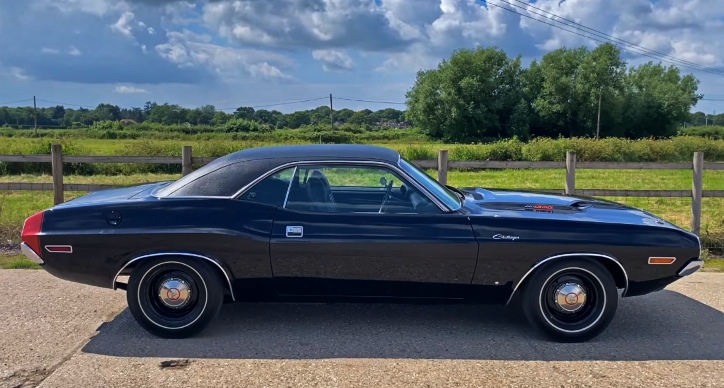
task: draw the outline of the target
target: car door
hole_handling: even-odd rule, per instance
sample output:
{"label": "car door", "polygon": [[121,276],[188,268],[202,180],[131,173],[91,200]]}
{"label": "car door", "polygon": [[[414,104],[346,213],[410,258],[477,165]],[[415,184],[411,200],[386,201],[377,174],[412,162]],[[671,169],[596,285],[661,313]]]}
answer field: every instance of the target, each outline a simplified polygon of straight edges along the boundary
{"label": "car door", "polygon": [[357,164],[329,165],[300,165],[284,205],[277,209],[273,224],[270,245],[271,266],[277,293],[290,295],[386,296],[413,297],[461,297],[471,282],[476,264],[478,246],[469,220],[466,215],[445,213],[389,166]]}

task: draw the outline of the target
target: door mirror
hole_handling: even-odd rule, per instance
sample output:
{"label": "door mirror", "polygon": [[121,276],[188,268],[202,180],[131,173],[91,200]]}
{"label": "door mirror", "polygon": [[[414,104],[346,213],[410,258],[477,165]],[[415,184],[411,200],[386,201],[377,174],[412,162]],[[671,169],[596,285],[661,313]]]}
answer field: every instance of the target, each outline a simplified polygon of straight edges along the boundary
{"label": "door mirror", "polygon": [[379,181],[382,186],[386,186],[387,182],[386,178],[384,176],[382,177],[381,177]]}

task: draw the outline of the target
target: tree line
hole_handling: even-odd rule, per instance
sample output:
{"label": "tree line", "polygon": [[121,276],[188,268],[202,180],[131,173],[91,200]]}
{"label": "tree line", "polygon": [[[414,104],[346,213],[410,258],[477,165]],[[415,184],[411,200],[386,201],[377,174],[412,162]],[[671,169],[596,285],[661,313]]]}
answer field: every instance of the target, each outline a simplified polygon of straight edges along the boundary
{"label": "tree line", "polygon": [[404,112],[396,109],[388,108],[375,111],[368,109],[356,111],[348,109],[335,110],[331,116],[329,106],[321,106],[314,109],[298,111],[286,114],[276,110],[256,109],[252,107],[240,107],[231,113],[218,110],[212,105],[207,105],[196,108],[187,108],[174,104],[149,102],[142,107],[124,108],[114,105],[103,103],[92,109],[82,108],[74,109],[61,106],[37,108],[37,112],[31,107],[0,107],[0,126],[21,128],[34,127],[36,113],[38,126],[45,128],[76,128],[89,127],[98,122],[129,120],[138,123],[155,123],[165,125],[222,126],[235,119],[253,121],[278,129],[294,129],[309,125],[329,125],[333,116],[335,124],[371,125],[369,126],[397,124],[405,122]]}
{"label": "tree line", "polygon": [[[712,124],[724,126],[724,113],[716,116],[690,111],[703,96],[697,93],[699,81],[692,75],[682,75],[677,67],[651,63],[631,67],[622,59],[620,50],[612,44],[603,44],[590,51],[587,47],[557,49],[523,67],[520,56],[512,58],[496,46],[457,50],[436,68],[418,72],[415,82],[406,95],[407,111],[388,108],[375,111],[342,109],[333,111],[334,125],[393,126],[398,123],[415,126],[430,138],[458,142],[473,142],[516,137],[523,139],[538,137],[615,137],[632,138],[665,137],[675,135],[681,126]],[[30,107],[0,107],[0,127],[33,127],[36,120],[40,128],[75,128],[90,127],[99,122],[127,120],[138,123],[154,123],[163,125],[232,126],[244,131],[262,124],[265,130],[331,125],[330,108],[326,106],[289,113],[243,106],[228,114],[211,105],[191,108],[148,101],[141,107],[123,108],[116,105],[102,103],[92,109],[59,106],[34,109]]]}

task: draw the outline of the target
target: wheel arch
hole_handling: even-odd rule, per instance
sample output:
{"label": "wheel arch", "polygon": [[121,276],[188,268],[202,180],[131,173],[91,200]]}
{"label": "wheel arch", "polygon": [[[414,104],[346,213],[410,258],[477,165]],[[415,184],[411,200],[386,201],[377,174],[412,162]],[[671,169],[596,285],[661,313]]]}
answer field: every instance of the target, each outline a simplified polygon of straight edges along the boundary
{"label": "wheel arch", "polygon": [[194,253],[182,252],[162,252],[158,253],[146,254],[134,257],[123,265],[117,272],[112,281],[112,289],[118,289],[118,278],[123,272],[136,267],[141,261],[153,258],[162,257],[189,257],[204,260],[214,264],[212,268],[226,280],[225,289],[229,291],[232,301],[236,301],[231,280],[233,277],[219,262],[207,256]]}
{"label": "wheel arch", "polygon": [[621,263],[614,257],[606,254],[587,252],[579,252],[575,253],[569,253],[550,256],[539,261],[526,272],[515,285],[506,304],[509,304],[520,288],[534,271],[543,265],[554,260],[570,258],[581,258],[594,260],[603,265],[612,275],[616,284],[617,288],[623,288],[622,296],[625,296],[628,289],[628,285],[629,281],[627,273]]}

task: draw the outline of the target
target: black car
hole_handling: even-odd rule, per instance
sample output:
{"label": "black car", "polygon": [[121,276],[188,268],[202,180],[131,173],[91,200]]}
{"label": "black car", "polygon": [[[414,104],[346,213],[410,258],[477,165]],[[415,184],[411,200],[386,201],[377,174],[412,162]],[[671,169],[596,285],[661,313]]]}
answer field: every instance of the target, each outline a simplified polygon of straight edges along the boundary
{"label": "black car", "polygon": [[62,279],[101,287],[126,289],[129,309],[140,325],[157,336],[180,338],[198,333],[212,321],[225,301],[421,301],[507,304],[518,295],[524,312],[532,324],[557,341],[585,341],[599,335],[613,319],[620,298],[652,293],[701,268],[699,237],[640,209],[598,199],[575,196],[444,186],[389,148],[365,145],[295,145],[252,148],[226,155],[177,180],[94,192],[28,217],[22,232],[22,251],[50,273]]}

